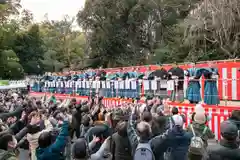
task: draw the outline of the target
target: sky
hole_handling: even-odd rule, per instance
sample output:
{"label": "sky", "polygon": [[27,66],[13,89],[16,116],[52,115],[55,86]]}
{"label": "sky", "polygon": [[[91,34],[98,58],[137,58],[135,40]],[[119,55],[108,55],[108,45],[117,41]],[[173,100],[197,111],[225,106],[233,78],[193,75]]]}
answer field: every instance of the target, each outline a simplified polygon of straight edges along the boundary
{"label": "sky", "polygon": [[38,22],[44,19],[44,15],[47,13],[48,13],[49,20],[61,20],[63,16],[64,15],[68,14],[70,16],[75,16],[79,10],[83,8],[84,6],[85,0],[21,0],[21,3],[24,9],[27,9],[31,11],[34,15],[34,20]]}

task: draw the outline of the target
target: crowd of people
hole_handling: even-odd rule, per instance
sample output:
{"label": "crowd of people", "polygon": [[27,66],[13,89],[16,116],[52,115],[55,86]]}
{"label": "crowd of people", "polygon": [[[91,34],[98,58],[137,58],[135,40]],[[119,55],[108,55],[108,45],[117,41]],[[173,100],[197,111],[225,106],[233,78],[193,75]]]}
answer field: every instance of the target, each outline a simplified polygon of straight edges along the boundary
{"label": "crowd of people", "polygon": [[[19,91],[7,90],[0,92],[0,160],[14,160],[18,159],[23,160],[98,160],[197,160],[240,160],[240,155],[239,144],[240,110],[234,110],[228,120],[222,122],[220,128],[222,138],[219,143],[208,145],[208,139],[214,139],[214,134],[207,125],[210,118],[205,112],[204,108],[199,104],[196,105],[195,110],[191,115],[184,115],[179,113],[176,107],[170,108],[163,100],[158,97],[148,98],[144,104],[132,103],[126,103],[117,108],[106,108],[101,102],[103,97],[97,95],[93,97],[89,97],[88,101],[78,101],[74,99],[55,100],[45,97],[40,98],[36,97],[32,97]],[[191,122],[189,126],[184,127],[187,118],[190,118]]]}

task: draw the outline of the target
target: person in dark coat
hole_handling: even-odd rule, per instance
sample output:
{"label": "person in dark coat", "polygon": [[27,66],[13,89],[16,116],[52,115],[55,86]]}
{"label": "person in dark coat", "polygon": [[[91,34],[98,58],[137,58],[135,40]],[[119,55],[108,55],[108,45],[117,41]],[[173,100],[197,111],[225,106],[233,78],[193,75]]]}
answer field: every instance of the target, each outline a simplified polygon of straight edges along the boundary
{"label": "person in dark coat", "polygon": [[18,117],[20,117],[23,110],[23,106],[17,106],[15,110],[11,112],[5,113],[1,113],[0,115],[0,119],[6,120],[7,118],[15,116]]}
{"label": "person in dark coat", "polygon": [[[157,115],[153,117],[153,122],[152,127],[153,135],[156,136],[162,134],[166,131],[166,126],[165,128],[167,119],[164,115],[161,115],[157,114]],[[155,134],[154,132],[155,130]]]}
{"label": "person in dark coat", "polygon": [[238,130],[240,130],[240,110],[233,110],[229,119],[228,120],[232,122],[237,126]]}
{"label": "person in dark coat", "polygon": [[239,143],[237,139],[238,135],[238,129],[236,125],[232,122],[228,120],[223,122],[220,124],[221,136],[224,138],[220,140],[220,144],[213,145],[208,147],[208,160],[239,160],[240,158],[240,154]]}
{"label": "person in dark coat", "polygon": [[123,121],[118,123],[116,129],[117,127],[117,132],[112,135],[111,152],[113,156],[113,160],[132,160],[131,152],[131,148],[129,140],[127,134],[127,122]]}
{"label": "person in dark coat", "polygon": [[[172,115],[174,116],[170,117],[172,124],[169,129],[168,132],[165,144],[163,144],[167,147],[167,151],[165,155],[166,155],[168,160],[177,160],[175,159],[187,160],[188,158],[188,149],[191,141],[192,135],[191,133],[186,132],[183,128],[184,121],[182,116],[180,115]],[[161,147],[160,145],[159,147]]]}
{"label": "person in dark coat", "polygon": [[81,109],[82,105],[81,104],[77,104],[79,105],[76,105],[76,107],[72,115],[72,129],[71,136],[72,138],[75,130],[75,134],[78,139],[80,136],[80,129],[81,121],[82,113]]}
{"label": "person in dark coat", "polygon": [[94,127],[92,125],[92,121],[91,117],[87,114],[83,115],[82,119],[82,123],[80,127],[80,137],[84,137],[88,130],[92,127]]}

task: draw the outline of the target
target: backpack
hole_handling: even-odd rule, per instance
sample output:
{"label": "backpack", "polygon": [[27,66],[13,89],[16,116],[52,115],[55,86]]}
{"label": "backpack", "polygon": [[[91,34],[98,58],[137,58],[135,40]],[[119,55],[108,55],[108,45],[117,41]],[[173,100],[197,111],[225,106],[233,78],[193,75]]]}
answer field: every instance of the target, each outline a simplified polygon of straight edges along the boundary
{"label": "backpack", "polygon": [[147,143],[139,143],[136,149],[134,156],[134,160],[155,160],[155,158],[152,150],[150,145],[150,141]]}
{"label": "backpack", "polygon": [[173,130],[175,127],[176,126],[172,116],[168,117],[168,122],[167,120],[168,125],[167,129]]}
{"label": "backpack", "polygon": [[[200,136],[196,136],[195,132],[192,125],[190,125],[191,131],[192,129],[193,137],[191,140],[189,148],[189,153],[193,154],[194,155],[204,155],[205,151],[206,151],[205,146],[203,140]],[[204,135],[207,129],[207,127],[205,127],[203,133]]]}
{"label": "backpack", "polygon": [[169,117],[169,129],[173,129],[173,128],[175,125],[175,123],[172,117],[173,116]]}

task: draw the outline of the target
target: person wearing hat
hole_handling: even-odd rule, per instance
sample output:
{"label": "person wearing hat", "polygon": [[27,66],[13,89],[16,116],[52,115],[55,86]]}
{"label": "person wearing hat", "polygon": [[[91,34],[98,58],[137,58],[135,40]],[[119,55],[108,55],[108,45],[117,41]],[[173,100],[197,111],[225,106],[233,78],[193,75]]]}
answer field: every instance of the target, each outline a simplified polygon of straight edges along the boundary
{"label": "person wearing hat", "polygon": [[200,105],[196,105],[195,110],[195,112],[191,115],[190,120],[191,118],[192,122],[187,128],[187,131],[192,133],[192,130],[190,125],[192,125],[193,128],[196,135],[197,136],[201,137],[206,147],[208,146],[208,142],[207,144],[208,139],[212,139],[216,136],[214,134],[206,124],[207,120],[208,122],[208,117],[205,113],[205,112],[204,108]]}
{"label": "person wearing hat", "polygon": [[240,158],[240,152],[238,138],[238,129],[236,125],[232,122],[228,120],[221,123],[220,128],[222,139],[221,139],[219,144],[209,146],[207,152],[208,150],[208,159],[206,160],[239,160]]}
{"label": "person wearing hat", "polygon": [[[187,132],[183,129],[184,121],[182,116],[177,114],[170,117],[169,118],[171,121],[171,123],[168,130],[168,133],[166,141],[163,145],[165,145],[166,148],[167,146],[167,150],[165,153],[165,158],[168,159],[174,160],[177,159],[186,160],[187,158],[188,150],[192,136],[192,134]],[[159,145],[158,147],[160,147]]]}

